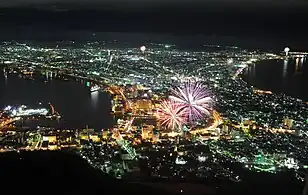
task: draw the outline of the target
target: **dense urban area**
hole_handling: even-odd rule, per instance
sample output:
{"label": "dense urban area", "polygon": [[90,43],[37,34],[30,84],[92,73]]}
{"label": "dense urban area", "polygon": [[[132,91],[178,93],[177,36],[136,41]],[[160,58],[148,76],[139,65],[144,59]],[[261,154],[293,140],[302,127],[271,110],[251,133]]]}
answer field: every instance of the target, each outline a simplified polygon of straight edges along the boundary
{"label": "dense urban area", "polygon": [[1,43],[0,52],[0,63],[3,67],[3,73],[6,77],[11,74],[20,75],[21,79],[51,78],[66,81],[83,80],[89,89],[89,93],[106,92],[112,97],[112,108],[109,113],[114,116],[115,126],[109,129],[60,129],[42,126],[35,128],[26,129],[15,124],[24,120],[61,120],[61,114],[56,111],[52,104],[29,109],[27,105],[6,105],[0,112],[0,152],[28,150],[72,150],[94,167],[117,178],[131,181],[164,180],[182,181],[223,180],[242,182],[242,170],[275,174],[282,172],[288,172],[298,179],[303,181],[308,168],[308,147],[306,143],[308,138],[308,104],[300,99],[255,88],[242,80],[241,75],[245,70],[254,66],[260,60],[287,60],[292,57],[287,48],[280,54],[246,50],[241,48],[212,45],[204,45],[202,50],[185,50],[174,45],[146,43],[138,46],[132,46],[127,43],[109,42],[91,42],[80,44],[71,41],[54,44],[43,44],[8,42]]}

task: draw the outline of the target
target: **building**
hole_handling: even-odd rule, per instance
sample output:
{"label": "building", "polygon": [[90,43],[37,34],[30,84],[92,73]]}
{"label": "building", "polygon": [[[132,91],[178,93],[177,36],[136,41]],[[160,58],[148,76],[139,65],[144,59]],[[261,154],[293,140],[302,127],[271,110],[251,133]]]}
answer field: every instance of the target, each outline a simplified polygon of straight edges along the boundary
{"label": "building", "polygon": [[293,125],[293,119],[285,118],[284,121],[284,127],[285,125],[288,129],[292,129]]}
{"label": "building", "polygon": [[228,125],[223,125],[222,128],[221,132],[223,133],[221,134],[229,134],[229,129]]}
{"label": "building", "polygon": [[55,135],[51,135],[47,136],[43,136],[42,149],[55,150],[57,150],[58,149],[57,138]]}
{"label": "building", "polygon": [[154,107],[151,100],[145,99],[142,99],[135,101],[132,106],[134,112],[151,112]]}
{"label": "building", "polygon": [[153,137],[153,132],[154,126],[152,125],[144,125],[142,128],[142,139],[152,139]]}
{"label": "building", "polygon": [[43,141],[48,141],[50,143],[56,143],[57,141],[57,137],[55,135],[51,135],[49,136],[43,136]]}

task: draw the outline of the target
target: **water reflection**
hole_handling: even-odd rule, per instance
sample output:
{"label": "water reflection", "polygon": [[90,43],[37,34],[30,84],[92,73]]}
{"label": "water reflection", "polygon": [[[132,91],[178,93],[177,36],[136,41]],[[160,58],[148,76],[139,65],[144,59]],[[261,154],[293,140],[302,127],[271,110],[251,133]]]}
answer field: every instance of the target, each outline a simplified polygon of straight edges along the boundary
{"label": "water reflection", "polygon": [[286,59],[284,60],[283,71],[283,77],[284,79],[287,75],[288,65],[288,59]]}
{"label": "water reflection", "polygon": [[50,71],[46,71],[45,74],[47,82],[48,80],[52,80],[54,75],[53,76],[53,72]]}
{"label": "water reflection", "polygon": [[3,69],[5,81],[5,85],[7,85],[8,80],[8,76],[6,70],[7,69]]}
{"label": "water reflection", "polygon": [[301,74],[302,72],[302,71],[304,60],[303,56],[302,58],[296,58],[295,67],[295,73],[293,74]]}
{"label": "water reflection", "polygon": [[308,91],[302,89],[305,89],[308,82],[308,71],[307,60],[304,58],[290,58],[283,61],[278,60],[267,60],[257,63],[255,67],[248,68],[246,74],[243,75],[244,80],[250,84],[258,88],[266,90],[270,90],[276,93],[282,93],[305,100],[308,100]]}
{"label": "water reflection", "polygon": [[255,64],[251,64],[253,65],[248,66],[248,68],[244,70],[246,71],[244,72],[247,76],[247,73],[250,77],[254,77],[255,75]]}
{"label": "water reflection", "polygon": [[96,92],[92,92],[91,95],[91,104],[93,108],[97,108],[97,106],[99,98],[99,91],[94,91]]}
{"label": "water reflection", "polygon": [[295,74],[300,72],[300,69],[299,58],[296,58],[295,67]]}

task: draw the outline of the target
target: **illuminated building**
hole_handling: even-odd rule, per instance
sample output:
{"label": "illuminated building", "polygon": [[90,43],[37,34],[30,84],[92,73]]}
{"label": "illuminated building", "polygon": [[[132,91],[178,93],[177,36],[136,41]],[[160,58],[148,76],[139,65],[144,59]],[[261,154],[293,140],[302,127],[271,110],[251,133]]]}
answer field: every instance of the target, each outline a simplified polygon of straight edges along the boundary
{"label": "illuminated building", "polygon": [[220,128],[216,128],[215,130],[215,134],[218,136],[222,135],[221,134],[221,129]]}
{"label": "illuminated building", "polygon": [[123,98],[122,96],[117,94],[118,95],[114,95],[114,97],[112,101],[112,112],[116,114],[123,114],[124,112],[124,103]]}
{"label": "illuminated building", "polygon": [[229,129],[228,125],[223,125],[222,128],[222,134],[228,134],[229,133]]}
{"label": "illuminated building", "polygon": [[116,135],[116,140],[117,142],[121,147],[123,149],[129,154],[129,159],[134,159],[137,155],[135,149],[131,147],[129,142],[127,140],[123,139],[121,135],[119,133],[117,137]]}
{"label": "illuminated building", "polygon": [[284,121],[284,126],[288,127],[290,130],[293,126],[293,119],[285,118]]}
{"label": "illuminated building", "polygon": [[112,133],[108,130],[102,130],[102,137],[103,139],[107,139],[108,138],[110,133]]}
{"label": "illuminated building", "polygon": [[87,129],[83,129],[79,134],[79,139],[82,140],[86,140],[88,141],[92,138],[90,138],[91,135],[95,135],[95,133],[94,129],[90,129],[86,128]]}
{"label": "illuminated building", "polygon": [[253,123],[254,122],[249,119],[245,119],[242,121],[243,125],[248,126],[252,125]]}
{"label": "illuminated building", "polygon": [[159,134],[153,134],[152,138],[153,142],[159,142],[160,140]]}
{"label": "illuminated building", "polygon": [[55,136],[43,136],[43,141],[48,141],[50,143],[56,143],[57,141],[57,137]]}
{"label": "illuminated building", "polygon": [[239,131],[233,130],[232,129],[231,134],[232,138],[237,141],[239,141],[241,138],[241,133]]}
{"label": "illuminated building", "polygon": [[136,84],[132,86],[132,97],[135,98],[138,96],[138,86]]}
{"label": "illuminated building", "polygon": [[58,148],[58,146],[57,145],[49,144],[48,146],[48,150],[57,150]]}
{"label": "illuminated building", "polygon": [[253,163],[254,165],[253,164],[254,169],[262,171],[270,172],[274,172],[276,169],[275,165],[274,160],[262,154],[257,154],[259,155],[255,155],[255,158]]}
{"label": "illuminated building", "polygon": [[187,155],[187,151],[185,150],[184,149],[184,148],[179,147],[177,150],[177,152],[178,156],[182,156]]}
{"label": "illuminated building", "polygon": [[101,140],[99,136],[97,135],[90,135],[89,139],[90,137],[90,141],[91,140],[94,142],[100,142]]}
{"label": "illuminated building", "polygon": [[153,132],[154,126],[152,125],[146,125],[142,127],[142,139],[151,139],[153,136]]}
{"label": "illuminated building", "polygon": [[89,140],[89,136],[86,134],[80,134],[79,139],[82,140]]}
{"label": "illuminated building", "polygon": [[58,149],[57,142],[57,137],[53,135],[51,136],[43,136],[41,149],[46,150],[46,149],[51,150],[56,150]]}
{"label": "illuminated building", "polygon": [[181,157],[177,157],[175,163],[176,164],[183,165],[187,163],[187,161],[186,161]]}
{"label": "illuminated building", "polygon": [[134,103],[133,108],[136,110],[141,110],[148,111],[153,109],[153,105],[151,100],[147,100],[143,99],[142,100],[138,100]]}
{"label": "illuminated building", "polygon": [[152,139],[153,142],[159,142],[160,140],[160,135],[157,129],[155,127],[152,132],[153,132]]}

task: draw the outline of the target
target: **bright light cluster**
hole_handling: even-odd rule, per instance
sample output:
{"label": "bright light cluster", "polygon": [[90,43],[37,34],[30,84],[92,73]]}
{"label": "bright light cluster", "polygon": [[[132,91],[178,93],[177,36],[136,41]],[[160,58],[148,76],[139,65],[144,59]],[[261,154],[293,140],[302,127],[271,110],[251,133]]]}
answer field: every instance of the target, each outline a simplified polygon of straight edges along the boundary
{"label": "bright light cluster", "polygon": [[7,106],[4,110],[4,111],[9,112],[11,116],[23,116],[40,115],[46,115],[48,114],[48,110],[44,108],[38,109],[27,109],[27,107],[23,105],[17,108],[15,108],[11,106]]}
{"label": "bright light cluster", "polygon": [[212,98],[210,97],[209,92],[200,82],[187,82],[181,86],[176,88],[172,90],[172,94],[173,95],[169,96],[169,99],[175,102],[181,106],[185,111],[186,109],[187,117],[188,121],[191,122],[197,122],[196,121],[204,119],[205,116],[210,115],[210,111],[212,102]]}
{"label": "bright light cluster", "polygon": [[187,114],[185,109],[179,104],[175,102],[167,100],[162,102],[160,107],[158,109],[158,115],[157,115],[159,122],[160,120],[161,125],[165,126],[170,129],[174,130],[176,129],[180,129],[182,125],[186,123],[186,118]]}
{"label": "bright light cluster", "polygon": [[163,101],[160,108],[158,110],[158,120],[160,121],[161,125],[165,126],[169,129],[176,130],[181,130],[183,126],[188,123],[192,124],[200,120],[203,120],[206,116],[210,114],[212,99],[209,95],[208,89],[206,90],[205,86],[198,82],[188,82],[172,90],[172,94],[167,101]]}

